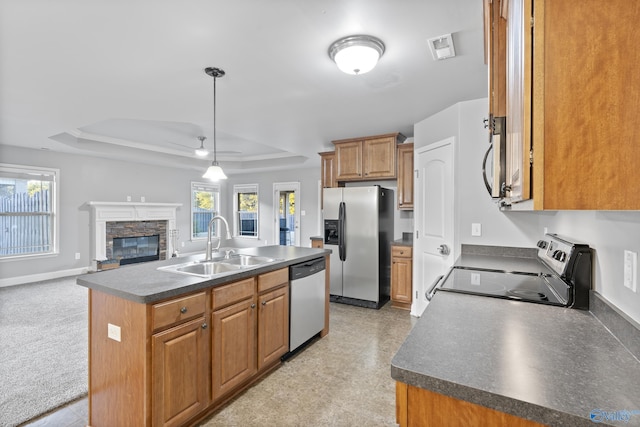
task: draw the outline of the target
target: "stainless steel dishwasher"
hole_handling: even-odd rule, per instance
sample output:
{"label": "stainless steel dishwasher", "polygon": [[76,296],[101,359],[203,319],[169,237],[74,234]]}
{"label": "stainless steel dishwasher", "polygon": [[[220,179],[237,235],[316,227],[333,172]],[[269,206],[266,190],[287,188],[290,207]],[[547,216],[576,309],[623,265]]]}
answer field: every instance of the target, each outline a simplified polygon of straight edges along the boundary
{"label": "stainless steel dishwasher", "polygon": [[325,276],[326,270],[325,258],[323,257],[290,266],[290,328],[289,341],[290,345],[289,352],[292,352],[324,329],[325,303],[326,296],[325,287]]}

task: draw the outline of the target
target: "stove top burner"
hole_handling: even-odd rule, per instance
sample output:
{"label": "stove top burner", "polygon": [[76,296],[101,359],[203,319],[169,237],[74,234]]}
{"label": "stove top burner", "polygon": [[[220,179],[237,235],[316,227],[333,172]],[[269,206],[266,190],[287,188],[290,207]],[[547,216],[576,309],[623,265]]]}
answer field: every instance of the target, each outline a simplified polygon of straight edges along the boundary
{"label": "stove top burner", "polygon": [[507,295],[520,299],[523,299],[537,301],[550,301],[546,294],[530,290],[516,289],[511,289],[507,291]]}

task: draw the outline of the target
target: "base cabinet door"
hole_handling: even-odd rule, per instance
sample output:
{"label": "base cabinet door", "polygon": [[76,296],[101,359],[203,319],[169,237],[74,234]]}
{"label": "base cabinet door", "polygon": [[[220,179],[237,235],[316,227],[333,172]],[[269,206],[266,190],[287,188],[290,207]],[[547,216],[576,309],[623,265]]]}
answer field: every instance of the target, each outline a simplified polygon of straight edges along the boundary
{"label": "base cabinet door", "polygon": [[212,398],[215,400],[249,379],[256,371],[256,352],[255,348],[256,334],[255,301],[251,297],[227,307],[214,311],[212,315],[213,338],[212,347]]}
{"label": "base cabinet door", "polygon": [[505,427],[545,427],[542,424],[492,409],[409,385],[397,381],[396,386],[396,422],[401,427],[457,427],[480,426]]}
{"label": "base cabinet door", "polygon": [[289,350],[289,295],[287,285],[277,289],[259,296],[258,341],[258,368],[259,370],[270,365],[277,360]]}
{"label": "base cabinet door", "polygon": [[202,411],[208,404],[208,339],[209,329],[203,317],[165,331],[152,336],[153,383],[152,408],[153,426],[176,426],[183,425],[188,419]]}
{"label": "base cabinet door", "polygon": [[412,301],[412,247],[392,246],[391,271],[391,293],[390,297],[392,306],[405,309],[410,309]]}

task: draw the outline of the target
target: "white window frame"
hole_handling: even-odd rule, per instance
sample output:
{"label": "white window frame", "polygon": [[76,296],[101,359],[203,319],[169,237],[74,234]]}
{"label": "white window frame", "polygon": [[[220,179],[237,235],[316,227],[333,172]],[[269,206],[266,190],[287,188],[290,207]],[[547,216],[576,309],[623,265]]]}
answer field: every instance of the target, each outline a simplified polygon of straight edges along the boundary
{"label": "white window frame", "polygon": [[[216,200],[215,204],[218,206],[218,210],[212,210],[213,216],[220,215],[221,206],[220,203],[220,185],[218,184],[201,182],[192,181],[190,188],[190,238],[191,241],[199,241],[206,240],[207,238],[206,234],[202,236],[194,236],[194,210],[195,206],[194,199],[194,192],[199,189],[210,192],[215,194]],[[212,236],[219,237],[218,228],[214,222],[212,233]]]}
{"label": "white window frame", "polygon": [[280,226],[279,222],[280,212],[279,200],[281,191],[291,191],[295,193],[295,218],[294,241],[292,246],[300,246],[300,234],[301,229],[300,224],[301,211],[300,192],[300,182],[283,182],[281,183],[274,183],[273,186],[274,197],[273,201],[274,229],[274,244],[280,244]]}
{"label": "white window frame", "polygon": [[[234,230],[234,237],[259,240],[260,230],[260,201],[259,184],[242,184],[233,186],[233,196]],[[257,200],[256,209],[256,225],[255,236],[240,235],[240,225],[239,216],[238,195],[241,193],[256,193]]]}
{"label": "white window frame", "polygon": [[0,261],[30,258],[47,257],[59,254],[59,199],[60,169],[10,164],[0,163],[0,177],[14,177],[24,179],[31,177],[49,177],[45,180],[50,181],[51,202],[50,200],[50,212],[48,215],[51,219],[51,238],[50,247],[48,251],[20,254],[0,255]]}

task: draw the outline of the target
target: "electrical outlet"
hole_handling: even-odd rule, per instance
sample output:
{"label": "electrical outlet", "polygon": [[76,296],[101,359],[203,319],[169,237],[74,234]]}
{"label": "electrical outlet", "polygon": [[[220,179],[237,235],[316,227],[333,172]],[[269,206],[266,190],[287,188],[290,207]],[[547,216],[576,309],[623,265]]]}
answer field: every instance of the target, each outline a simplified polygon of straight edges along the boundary
{"label": "electrical outlet", "polygon": [[75,253],[75,258],[76,260],[80,260],[81,258],[81,254],[79,253]]}
{"label": "electrical outlet", "polygon": [[132,199],[131,196],[127,196],[126,199],[127,202],[131,202]]}
{"label": "electrical outlet", "polygon": [[108,323],[108,338],[109,338],[118,342],[121,342],[121,328],[118,326]]}
{"label": "electrical outlet", "polygon": [[481,224],[479,223],[472,223],[472,227],[471,234],[473,236],[481,236],[482,232],[481,231]]}
{"label": "electrical outlet", "polygon": [[144,203],[146,201],[145,196],[141,196],[140,198],[140,202]]}
{"label": "electrical outlet", "polygon": [[630,289],[634,292],[637,292],[637,253],[632,251],[624,250],[624,286]]}

